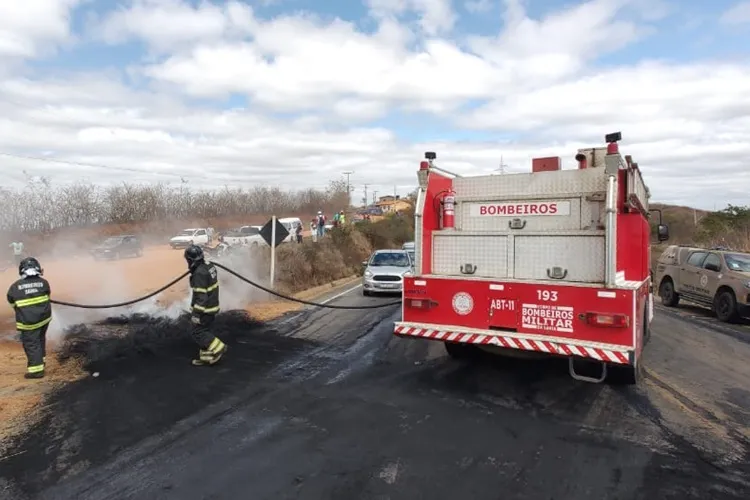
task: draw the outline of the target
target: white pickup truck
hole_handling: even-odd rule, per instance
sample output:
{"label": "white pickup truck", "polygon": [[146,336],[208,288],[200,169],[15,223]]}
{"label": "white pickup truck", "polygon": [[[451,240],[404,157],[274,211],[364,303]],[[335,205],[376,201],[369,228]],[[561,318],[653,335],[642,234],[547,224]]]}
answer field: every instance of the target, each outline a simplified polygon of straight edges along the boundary
{"label": "white pickup truck", "polygon": [[175,249],[185,248],[193,244],[201,246],[209,246],[212,242],[213,228],[189,228],[184,230],[175,237],[171,238],[169,243],[172,248]]}
{"label": "white pickup truck", "polygon": [[247,245],[256,247],[260,245],[266,245],[265,241],[261,235],[257,226],[242,226],[242,227],[229,231],[222,235],[221,241],[230,246]]}

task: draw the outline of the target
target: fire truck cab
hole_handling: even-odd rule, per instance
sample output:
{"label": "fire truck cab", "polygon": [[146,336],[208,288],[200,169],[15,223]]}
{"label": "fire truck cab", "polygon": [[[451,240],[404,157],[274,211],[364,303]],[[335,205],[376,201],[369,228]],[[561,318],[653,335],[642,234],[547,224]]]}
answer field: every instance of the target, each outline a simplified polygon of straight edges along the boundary
{"label": "fire truck cab", "polygon": [[[649,192],[642,179],[640,169],[630,156],[621,156],[618,145],[620,132],[605,136],[606,146],[581,149],[576,154],[577,169],[562,169],[560,157],[532,159],[532,172],[464,177],[436,166],[436,153],[427,152],[418,172],[419,187],[415,218],[415,273],[404,277],[402,319],[394,325],[395,336],[444,342],[449,355],[460,358],[475,348],[512,349],[568,358],[570,376],[582,381],[637,384],[642,375],[641,353],[649,335],[649,325],[653,317],[653,295],[650,264]],[[660,223],[657,230],[659,242],[669,239],[668,227]]]}

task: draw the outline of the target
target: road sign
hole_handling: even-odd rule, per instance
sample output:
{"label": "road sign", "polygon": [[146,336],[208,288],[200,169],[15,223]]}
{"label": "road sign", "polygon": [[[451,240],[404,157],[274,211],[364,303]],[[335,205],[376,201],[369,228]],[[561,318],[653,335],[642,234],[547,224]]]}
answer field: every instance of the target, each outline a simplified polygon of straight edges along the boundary
{"label": "road sign", "polygon": [[[260,234],[269,246],[274,247],[282,243],[289,234],[289,231],[274,217],[266,223],[260,230]],[[273,241],[274,237],[276,241]],[[274,224],[275,226],[275,232],[274,229]]]}

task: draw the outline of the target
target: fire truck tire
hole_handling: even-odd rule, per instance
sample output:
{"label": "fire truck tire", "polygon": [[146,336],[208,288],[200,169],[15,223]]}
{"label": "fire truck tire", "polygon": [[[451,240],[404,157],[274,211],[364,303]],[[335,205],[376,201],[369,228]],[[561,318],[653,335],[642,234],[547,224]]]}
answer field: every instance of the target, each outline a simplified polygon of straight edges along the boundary
{"label": "fire truck tire", "polygon": [[671,278],[667,277],[662,280],[659,289],[659,295],[662,301],[663,305],[670,307],[675,307],[678,305],[680,298],[679,294],[675,291],[674,284]]}
{"label": "fire truck tire", "polygon": [[730,323],[735,322],[738,318],[738,311],[736,298],[733,292],[727,289],[720,289],[714,299],[713,308],[718,319],[723,322]]}
{"label": "fire truck tire", "polygon": [[619,365],[609,365],[606,382],[611,385],[619,386],[632,385],[637,385],[641,383],[644,375],[644,371],[642,365],[641,360],[637,360],[636,365],[627,365],[623,366]]}
{"label": "fire truck tire", "polygon": [[457,359],[463,359],[471,357],[476,351],[474,346],[462,343],[448,342],[444,342],[445,348],[450,357]]}

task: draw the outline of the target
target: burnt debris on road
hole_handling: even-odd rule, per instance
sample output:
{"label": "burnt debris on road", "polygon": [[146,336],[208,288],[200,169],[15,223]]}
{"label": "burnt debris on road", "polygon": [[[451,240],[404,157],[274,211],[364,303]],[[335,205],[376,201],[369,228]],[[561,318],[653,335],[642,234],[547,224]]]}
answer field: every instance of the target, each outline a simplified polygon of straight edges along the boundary
{"label": "burnt debris on road", "polygon": [[[73,332],[62,355],[83,355],[87,369],[101,374],[60,389],[48,403],[48,415],[15,445],[16,454],[0,462],[0,498],[167,498],[340,499],[495,498],[512,499],[750,499],[750,396],[747,391],[749,346],[732,337],[694,326],[682,318],[657,312],[646,357],[647,383],[636,388],[586,384],[569,379],[565,360],[481,355],[469,364],[448,358],[439,344],[402,341],[391,334],[395,308],[366,311],[307,311],[264,325],[237,313],[220,314],[216,328],[232,347],[224,364],[202,371],[189,366],[194,347],[185,333],[188,323],[138,317],[119,319]],[[390,300],[349,296],[342,299],[351,303]]]}

